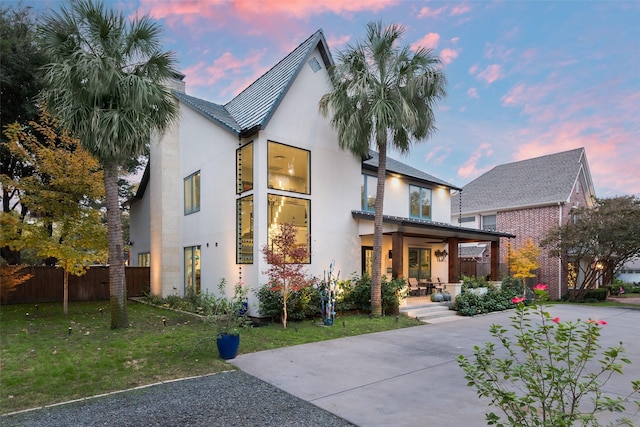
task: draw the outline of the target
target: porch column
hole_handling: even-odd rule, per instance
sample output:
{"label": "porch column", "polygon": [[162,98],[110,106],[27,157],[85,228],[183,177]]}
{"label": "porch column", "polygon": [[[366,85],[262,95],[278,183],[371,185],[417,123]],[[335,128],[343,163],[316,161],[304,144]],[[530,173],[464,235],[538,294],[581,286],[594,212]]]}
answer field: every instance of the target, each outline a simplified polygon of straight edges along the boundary
{"label": "porch column", "polygon": [[491,261],[490,259],[491,266],[491,281],[495,281],[499,280],[500,256],[500,241],[491,241]]}
{"label": "porch column", "polygon": [[449,263],[449,283],[458,282],[460,279],[460,264],[458,246],[459,242],[457,238],[452,237],[447,239],[449,250],[449,257],[448,255]]}
{"label": "porch column", "polygon": [[392,235],[392,278],[403,278],[403,232],[393,232]]}

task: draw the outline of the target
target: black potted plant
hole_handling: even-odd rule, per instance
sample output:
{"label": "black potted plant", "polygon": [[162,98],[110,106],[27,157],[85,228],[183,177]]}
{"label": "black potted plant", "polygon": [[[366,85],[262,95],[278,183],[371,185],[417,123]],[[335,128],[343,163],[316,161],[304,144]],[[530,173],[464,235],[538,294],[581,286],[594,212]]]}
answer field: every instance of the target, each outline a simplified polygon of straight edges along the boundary
{"label": "black potted plant", "polygon": [[213,311],[208,320],[216,329],[216,341],[220,357],[226,360],[235,358],[238,352],[240,341],[240,330],[250,323],[247,317],[247,297],[248,289],[244,287],[239,283],[234,286],[234,296],[230,299],[226,297],[226,280],[222,279],[219,284],[218,287],[220,297],[216,298],[213,303]]}

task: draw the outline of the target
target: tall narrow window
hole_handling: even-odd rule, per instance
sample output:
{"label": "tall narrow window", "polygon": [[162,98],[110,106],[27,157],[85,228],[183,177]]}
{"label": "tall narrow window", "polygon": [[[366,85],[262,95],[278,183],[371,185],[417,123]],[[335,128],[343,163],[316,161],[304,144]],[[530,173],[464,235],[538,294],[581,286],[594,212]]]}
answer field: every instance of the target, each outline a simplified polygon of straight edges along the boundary
{"label": "tall narrow window", "polygon": [[410,200],[410,217],[414,218],[431,219],[431,203],[432,193],[431,189],[430,189],[412,185],[409,186]]}
{"label": "tall narrow window", "polygon": [[279,225],[285,223],[289,223],[294,225],[297,231],[296,236],[296,244],[300,246],[305,246],[310,253],[310,200],[269,194],[268,197],[268,222],[269,226],[268,233],[268,245],[271,245],[271,240],[279,231]]}
{"label": "tall narrow window", "polygon": [[200,170],[184,179],[184,214],[187,215],[196,212],[200,211]]}
{"label": "tall narrow window", "polygon": [[363,211],[374,212],[375,210],[375,206],[377,190],[377,178],[373,176],[364,174],[362,175],[361,196],[361,207]]}
{"label": "tall narrow window", "polygon": [[304,194],[310,194],[310,152],[306,150],[301,149],[270,141],[268,143],[268,188]]}
{"label": "tall narrow window", "polygon": [[150,265],[150,254],[151,253],[148,252],[144,253],[139,253],[138,256],[138,261],[137,266],[144,267],[149,267]]}
{"label": "tall narrow window", "polygon": [[370,277],[372,276],[373,260],[373,247],[363,246],[362,249],[362,274],[366,274]]}
{"label": "tall narrow window", "polygon": [[251,195],[237,200],[237,264],[253,264],[254,240],[254,219],[253,221],[254,211],[253,196]]}
{"label": "tall narrow window", "polygon": [[236,150],[237,162],[237,195],[253,189],[253,143],[249,143]]}
{"label": "tall narrow window", "polygon": [[201,246],[184,247],[184,261],[185,283],[185,295],[196,295],[200,294],[201,289],[200,258]]}

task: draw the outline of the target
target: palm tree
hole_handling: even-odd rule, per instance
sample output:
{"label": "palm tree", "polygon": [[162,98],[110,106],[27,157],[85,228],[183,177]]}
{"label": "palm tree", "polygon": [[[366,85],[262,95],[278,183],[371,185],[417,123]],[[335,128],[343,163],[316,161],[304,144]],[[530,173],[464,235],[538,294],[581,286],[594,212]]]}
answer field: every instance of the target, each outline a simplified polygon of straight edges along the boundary
{"label": "palm tree", "polygon": [[413,52],[408,46],[400,47],[398,42],[405,29],[399,25],[383,26],[381,22],[367,24],[367,38],[354,46],[349,45],[337,55],[338,62],[328,70],[333,90],[322,97],[319,104],[320,112],[326,117],[332,109],[331,124],[337,132],[340,147],[364,158],[368,157],[370,146],[378,150],[378,164],[374,224],[373,264],[371,294],[371,312],[373,316],[381,316],[381,269],[383,204],[387,149],[389,145],[404,155],[408,153],[412,141],[427,140],[435,130],[434,108],[437,101],[446,95],[446,80],[440,59],[427,49],[420,48]]}
{"label": "palm tree", "polygon": [[40,100],[47,110],[80,141],[83,147],[97,158],[103,167],[106,199],[108,230],[110,305],[112,328],[128,327],[121,218],[117,184],[120,167],[127,161],[144,153],[148,146],[152,132],[163,132],[177,115],[177,108],[170,91],[165,84],[176,75],[174,53],[162,51],[159,44],[160,27],[147,16],[128,20],[122,13],[107,9],[103,3],[90,0],[77,0],[46,17],[39,31],[45,49],[51,56],[51,62],[43,67],[44,88]]}

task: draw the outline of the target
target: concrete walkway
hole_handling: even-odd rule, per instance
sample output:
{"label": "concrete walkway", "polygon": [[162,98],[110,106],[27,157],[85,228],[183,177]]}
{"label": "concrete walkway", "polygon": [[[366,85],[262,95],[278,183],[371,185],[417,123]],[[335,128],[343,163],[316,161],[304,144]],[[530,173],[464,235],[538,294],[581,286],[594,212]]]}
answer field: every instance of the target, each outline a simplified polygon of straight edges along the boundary
{"label": "concrete walkway", "polygon": [[[479,399],[472,388],[467,387],[462,370],[458,367],[457,358],[460,354],[471,356],[475,345],[481,345],[490,340],[489,326],[494,323],[508,324],[510,312],[502,312],[444,323],[403,329],[272,350],[238,356],[233,362],[239,369],[360,426],[407,426],[470,427],[486,425],[484,414],[488,411],[487,402]],[[625,395],[631,391],[630,380],[640,378],[640,310],[633,308],[556,305],[549,309],[552,317],[559,316],[562,321],[593,318],[605,320],[609,323],[603,327],[601,342],[603,346],[613,346],[622,340],[633,365],[624,366],[625,376],[614,376],[606,386],[606,393]],[[603,422],[619,418],[619,414],[604,414]],[[640,415],[628,412],[636,425],[640,425]],[[630,403],[626,406],[632,412],[635,405]]]}

